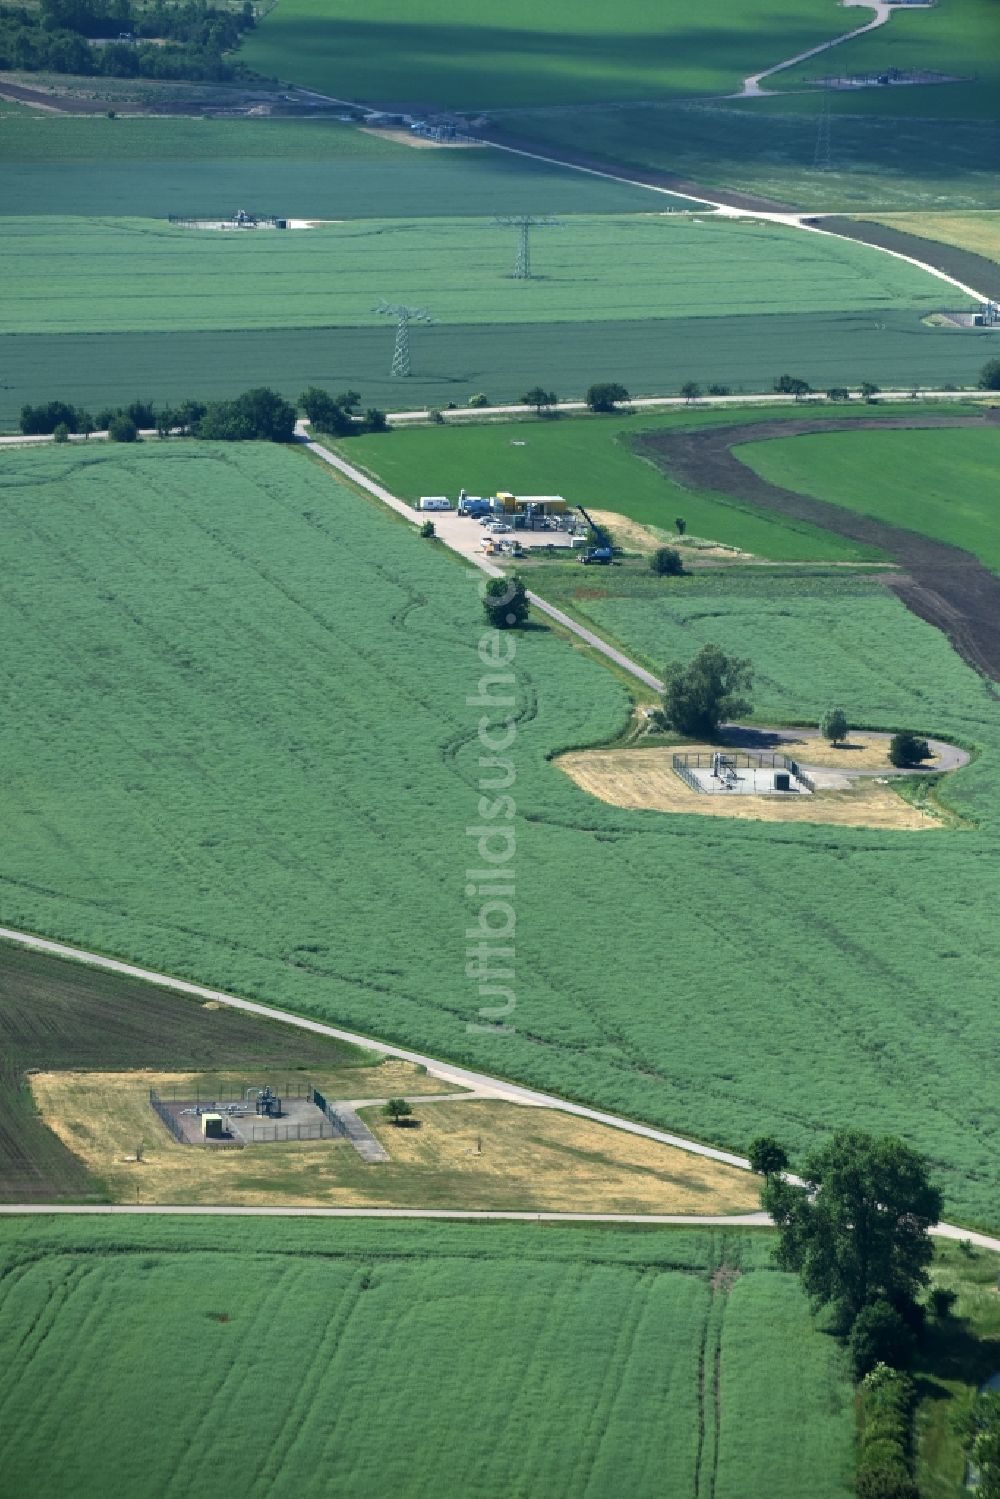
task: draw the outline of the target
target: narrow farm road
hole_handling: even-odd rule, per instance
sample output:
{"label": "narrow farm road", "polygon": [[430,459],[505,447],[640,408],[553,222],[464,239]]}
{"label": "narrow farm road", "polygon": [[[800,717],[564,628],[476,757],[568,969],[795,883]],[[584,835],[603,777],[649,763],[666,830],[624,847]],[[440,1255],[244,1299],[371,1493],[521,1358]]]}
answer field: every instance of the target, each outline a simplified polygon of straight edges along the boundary
{"label": "narrow farm road", "polygon": [[875,15],[872,20],[848,32],[798,54],[744,79],[741,91],[729,97],[738,98],[766,96],[770,91],[760,88],[762,80],[842,44],[860,35],[884,25],[889,20],[893,7],[885,0],[844,0],[844,4],[861,5],[875,10]]}
{"label": "narrow farm road", "polygon": [[[0,939],[184,993],[196,998],[241,1009],[293,1027],[343,1040],[371,1051],[423,1065],[430,1075],[483,1098],[560,1111],[741,1169],[750,1170],[747,1158],[622,1117],[610,1114],[422,1054],[250,1000],[10,928],[0,927]],[[0,1215],[86,1213],[113,1214],[311,1217],[378,1217],[571,1222],[595,1222],[734,1227],[768,1226],[770,1220],[765,1213],[696,1216],[639,1214],[633,1215],[425,1209],[218,1207],[0,1204]],[[980,1247],[1000,1252],[1000,1238],[941,1222],[930,1231],[943,1239],[966,1240]]]}

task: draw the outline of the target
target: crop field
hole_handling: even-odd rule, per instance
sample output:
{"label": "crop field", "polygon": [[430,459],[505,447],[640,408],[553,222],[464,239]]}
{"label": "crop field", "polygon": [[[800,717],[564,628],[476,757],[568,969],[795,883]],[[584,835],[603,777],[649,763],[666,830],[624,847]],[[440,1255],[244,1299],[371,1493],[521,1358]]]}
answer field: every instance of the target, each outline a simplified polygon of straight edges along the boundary
{"label": "crop field", "polygon": [[[268,384],[294,400],[309,383],[336,390],[350,386],[362,392],[362,403],[390,410],[464,403],[473,392],[486,391],[494,401],[515,401],[538,380],[564,397],[581,397],[592,379],[620,380],[634,395],[676,393],[685,381],[723,382],[735,391],[769,390],[777,373],[798,372],[819,390],[869,377],[885,389],[972,385],[992,348],[990,332],[928,328],[911,311],[878,314],[840,313],[606,322],[414,326],[411,339],[412,377],[404,381],[390,377],[394,330],[386,319],[380,327],[303,328],[216,332],[0,334],[0,424],[15,431],[20,405],[59,397],[95,410],[142,396],[161,402],[232,396],[254,384]],[[363,314],[374,305],[374,294],[360,305]]]}
{"label": "crop field", "polygon": [[[84,1499],[114,1491],[146,1499],[197,1490],[286,1495],[316,1492],[317,1474],[360,1499],[475,1493],[483,1498],[669,1493],[673,1499],[737,1499],[764,1491],[775,1499],[848,1499],[853,1445],[851,1393],[835,1343],[816,1332],[795,1279],[765,1268],[767,1237],[415,1224],[214,1224],[189,1218],[184,1224],[10,1221],[0,1227],[11,1352],[0,1378],[6,1420],[5,1481],[11,1493],[54,1499],[69,1484]],[[157,1442],[148,1441],[148,1410],[157,1411]]]}
{"label": "crop field", "polygon": [[844,17],[823,0],[777,0],[740,6],[728,0],[713,11],[700,13],[695,27],[680,0],[672,0],[652,11],[639,0],[627,0],[612,16],[595,0],[573,5],[564,0],[541,11],[528,0],[516,0],[501,13],[475,18],[455,0],[433,0],[416,16],[404,0],[383,0],[364,6],[353,0],[281,0],[240,47],[240,59],[259,72],[340,96],[419,109],[431,106],[477,110],[497,106],[596,102],[726,93],[738,88],[743,75],[854,28],[854,17]]}
{"label": "crop field", "polygon": [[240,207],[292,217],[342,219],[497,213],[613,213],[682,206],[688,201],[488,149],[420,150],[334,122],[306,121],[72,117],[33,116],[6,122],[0,136],[0,214],[103,216],[123,215],[162,220],[169,215],[225,215]]}
{"label": "crop field", "polygon": [[354,1067],[368,1059],[349,1046],[232,1010],[211,1010],[176,993],[5,944],[0,948],[0,1201],[26,1202],[105,1197],[105,1185],[40,1119],[24,1075],[28,1068],[83,1069],[162,1066],[276,1066],[283,1069]]}
{"label": "crop field", "polygon": [[[791,578],[782,593],[766,572],[665,586],[656,600],[589,600],[596,619],[658,661],[712,639],[757,659],[757,714],[812,719],[832,700],[879,727],[911,726],[984,746],[981,760],[950,778],[942,797],[978,827],[928,835],[707,823],[609,807],[586,795],[548,763],[558,751],[606,742],[625,722],[629,705],[614,678],[543,628],[518,638],[516,663],[517,1004],[503,1033],[475,1031],[483,999],[466,974],[467,870],[476,866],[477,764],[479,602],[471,573],[373,505],[347,493],[303,456],[266,446],[177,444],[3,453],[5,533],[20,565],[3,576],[4,687],[44,682],[5,722],[1,919],[328,1019],[737,1147],[766,1127],[800,1150],[842,1123],[899,1130],[933,1158],[954,1214],[994,1221],[995,1119],[980,1103],[995,986],[994,935],[989,920],[997,834],[995,761],[1000,709],[940,636],[876,587],[847,578]],[[663,909],[683,913],[684,943],[661,942]],[[750,879],[755,900],[718,907],[718,891]],[[606,983],[606,932],[618,933],[615,984]]]}
{"label": "crop field", "polygon": [[[372,326],[378,287],[392,300],[428,307],[441,324],[507,324],[748,316],[786,316],[843,311],[876,314],[905,309],[913,316],[951,306],[972,308],[972,300],[947,290],[925,272],[846,239],[809,235],[780,226],[673,216],[575,217],[558,231],[535,237],[533,280],[512,279],[517,231],[499,229],[490,219],[369,220],[296,231],[235,234],[193,230],[139,219],[6,218],[0,267],[6,287],[6,328],[11,333]],[[741,267],[738,281],[730,275],[734,261]]]}
{"label": "crop field", "polygon": [[1000,571],[1000,427],[987,429],[879,432],[875,430],[798,436],[744,444],[735,449],[737,456],[763,477],[786,488],[811,495],[971,551],[994,571]]}
{"label": "crop field", "polygon": [[[976,110],[968,88],[909,87],[888,90],[804,91],[753,100],[723,100],[677,105],[616,106],[586,110],[526,110],[495,116],[497,126],[521,143],[598,163],[650,167],[664,174],[666,185],[699,183],[703,191],[738,187],[776,204],[822,211],[1000,209],[1000,186],[991,165],[1000,150],[1000,130],[995,109]],[[830,108],[830,168],[816,166],[818,116],[824,104]],[[905,18],[896,14],[889,26]]]}

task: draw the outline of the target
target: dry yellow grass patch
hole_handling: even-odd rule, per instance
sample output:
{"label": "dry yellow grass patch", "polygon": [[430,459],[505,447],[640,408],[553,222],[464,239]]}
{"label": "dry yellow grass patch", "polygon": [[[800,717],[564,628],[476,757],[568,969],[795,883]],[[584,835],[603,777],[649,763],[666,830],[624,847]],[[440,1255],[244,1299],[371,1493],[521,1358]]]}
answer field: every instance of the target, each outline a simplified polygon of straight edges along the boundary
{"label": "dry yellow grass patch", "polygon": [[886,225],[897,230],[958,247],[1000,262],[1000,212],[987,210],[962,214],[938,214],[921,211],[897,214],[864,214],[864,218]]}
{"label": "dry yellow grass patch", "polygon": [[[148,1106],[148,1087],[162,1091],[191,1081],[184,1074],[47,1072],[31,1076],[32,1090],[45,1121],[105,1184],[115,1201],[186,1205],[381,1206],[586,1211],[713,1213],[756,1210],[757,1183],[748,1173],[555,1111],[482,1100],[414,1104],[417,1128],[396,1128],[373,1108],[365,1116],[393,1157],[389,1164],[367,1165],[347,1141],[293,1142],[220,1151],[178,1144]],[[364,1096],[356,1068],[346,1091],[342,1076],[315,1079],[333,1097]],[[143,1142],[142,1164],[123,1162]],[[387,1093],[382,1081],[366,1090],[370,1098]],[[398,1080],[413,1095],[413,1077]]]}
{"label": "dry yellow grass patch", "polygon": [[[853,730],[844,745],[832,745],[818,734],[803,730],[801,736],[775,747],[803,764],[842,769],[889,770],[888,750],[891,735]],[[939,756],[930,756],[920,767],[929,771],[936,769]]]}
{"label": "dry yellow grass patch", "polygon": [[471,1100],[414,1106],[420,1128],[398,1128],[374,1110],[364,1110],[361,1115],[393,1156],[394,1164],[452,1180],[457,1199],[469,1205],[496,1206],[527,1205],[541,1210],[697,1213],[758,1211],[759,1183],[750,1173],[555,1110],[487,1100]]}
{"label": "dry yellow grass patch", "polygon": [[467,149],[475,147],[477,143],[472,141],[441,141],[420,136],[412,133],[408,130],[374,127],[358,126],[359,132],[418,148],[443,149]]}
{"label": "dry yellow grass patch", "polygon": [[[672,769],[673,748],[636,748],[579,752],[558,757],[554,763],[586,791],[604,801],[625,808],[775,822],[803,822],[911,830],[941,827],[936,818],[904,801],[890,786],[867,780],[855,782],[844,791],[820,791],[808,796],[707,795],[693,791]],[[684,746],[684,750],[712,751],[713,746]]]}

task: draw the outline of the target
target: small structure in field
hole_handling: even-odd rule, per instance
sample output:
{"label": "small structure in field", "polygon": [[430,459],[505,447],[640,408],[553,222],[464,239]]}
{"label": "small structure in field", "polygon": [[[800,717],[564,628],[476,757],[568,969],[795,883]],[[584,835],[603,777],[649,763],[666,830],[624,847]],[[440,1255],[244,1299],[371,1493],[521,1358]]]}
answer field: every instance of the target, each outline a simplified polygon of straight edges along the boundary
{"label": "small structure in field", "polygon": [[225,1122],[221,1113],[208,1112],[201,1114],[201,1128],[203,1137],[207,1139],[222,1139],[226,1134]]}
{"label": "small structure in field", "polygon": [[796,762],[784,754],[772,752],[701,751],[675,752],[672,758],[673,770],[695,791],[706,794],[772,796],[810,795],[815,790],[813,783]]}

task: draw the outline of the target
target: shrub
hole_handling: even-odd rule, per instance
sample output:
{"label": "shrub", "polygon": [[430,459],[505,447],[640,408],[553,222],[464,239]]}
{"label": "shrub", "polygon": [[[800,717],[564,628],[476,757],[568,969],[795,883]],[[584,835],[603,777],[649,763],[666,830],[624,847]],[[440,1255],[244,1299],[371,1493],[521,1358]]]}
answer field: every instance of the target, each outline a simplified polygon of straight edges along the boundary
{"label": "shrub", "polygon": [[848,402],[850,399],[850,392],[848,388],[844,387],[832,387],[826,391],[827,399],[833,402]]}
{"label": "shrub", "polygon": [[21,408],[19,425],[22,435],[52,435],[58,426],[64,425],[70,433],[80,431],[89,420],[93,431],[92,421],[87,413],[61,401],[55,400],[36,406],[26,404]]}
{"label": "shrub", "polygon": [[931,752],[927,740],[909,731],[901,731],[893,736],[890,742],[888,757],[892,765],[898,768],[907,768],[916,766],[929,757]]}
{"label": "shrub", "polygon": [[727,396],[731,394],[731,387],[727,385],[712,383],[707,388],[707,393],[711,396]]}
{"label": "shrub", "polygon": [[993,358],[983,365],[978,378],[978,389],[992,391],[1000,391],[1000,358]]}
{"label": "shrub", "polygon": [[618,404],[629,401],[630,397],[628,390],[621,384],[615,382],[593,383],[587,390],[585,398],[587,406],[594,412],[612,412]]}
{"label": "shrub", "polygon": [[483,392],[476,392],[468,398],[467,405],[470,408],[481,408],[489,406],[490,402],[488,396]]}
{"label": "shrub", "polygon": [[683,561],[679,552],[672,547],[659,547],[650,558],[650,567],[652,572],[659,576],[678,576],[684,573]]}
{"label": "shrub", "polygon": [[928,1299],[928,1303],[933,1314],[938,1320],[942,1320],[950,1316],[957,1300],[957,1292],[947,1287],[936,1285],[931,1289]]}
{"label": "shrub", "polygon": [[55,427],[53,435],[56,443],[65,443],[69,441],[70,431],[68,425],[64,422],[59,424]]}
{"label": "shrub", "polygon": [[385,412],[377,408],[367,408],[364,417],[364,430],[368,432],[383,432],[388,430],[388,423]]}
{"label": "shrub", "polygon": [[428,419],[432,424],[439,425],[444,424],[445,419],[442,411],[438,408],[430,408],[428,411]]}
{"label": "shrub", "polygon": [[912,1358],[914,1349],[914,1336],[902,1316],[889,1302],[879,1299],[862,1308],[855,1320],[848,1343],[850,1357],[855,1376],[858,1380],[873,1370],[878,1363],[885,1363],[897,1369],[906,1367]]}
{"label": "shrub", "polygon": [[113,441],[123,443],[135,442],[138,438],[138,429],[133,419],[124,412],[119,412],[112,417],[108,424],[108,436]]}
{"label": "shrub", "polygon": [[774,389],[775,393],[791,394],[797,399],[811,391],[811,387],[808,382],[803,379],[786,374],[782,374],[774,380]]}
{"label": "shrub", "polygon": [[419,533],[422,538],[431,539],[436,536],[436,529],[433,520],[425,520],[419,529]]}

